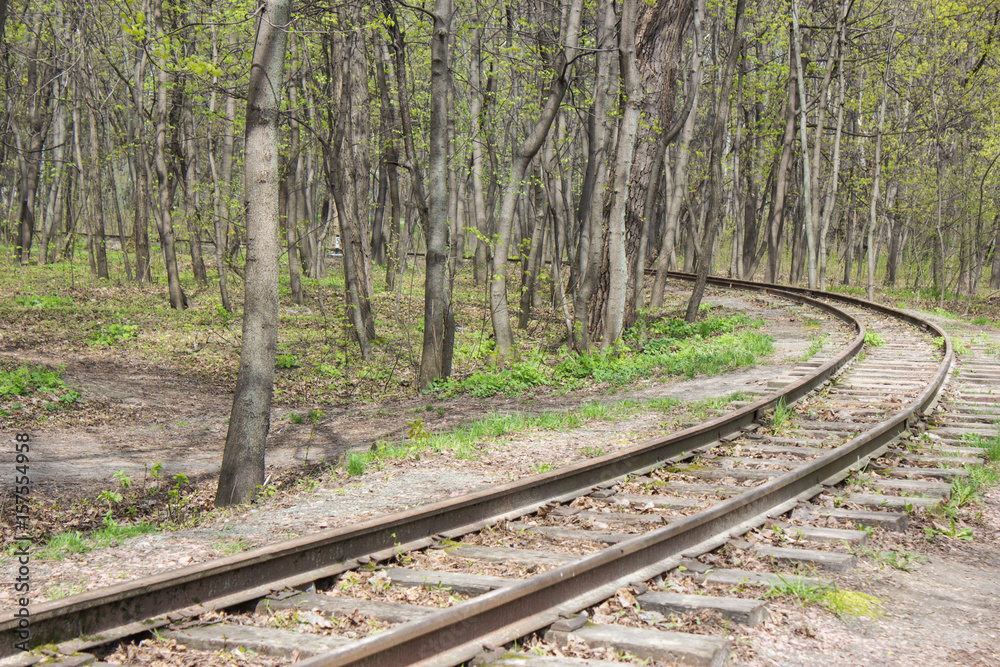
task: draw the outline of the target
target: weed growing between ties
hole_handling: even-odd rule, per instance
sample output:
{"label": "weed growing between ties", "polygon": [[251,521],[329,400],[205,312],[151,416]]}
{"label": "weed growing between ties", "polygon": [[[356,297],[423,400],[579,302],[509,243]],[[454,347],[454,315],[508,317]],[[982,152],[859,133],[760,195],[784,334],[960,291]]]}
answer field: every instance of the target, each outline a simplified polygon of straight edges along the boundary
{"label": "weed growing between ties", "polygon": [[878,598],[864,593],[842,589],[837,587],[819,583],[813,583],[804,578],[778,576],[779,581],[770,585],[763,597],[771,599],[788,599],[802,606],[817,605],[822,606],[842,620],[860,616],[876,619],[884,614],[884,606]]}
{"label": "weed growing between ties", "polygon": [[981,498],[984,492],[1000,484],[1000,432],[993,436],[984,436],[980,434],[966,434],[965,439],[969,446],[980,447],[986,460],[984,465],[967,466],[968,476],[954,478],[948,502],[942,502],[929,512],[924,530],[925,538],[929,541],[933,542],[943,538],[971,541],[975,539],[974,525],[981,516]]}

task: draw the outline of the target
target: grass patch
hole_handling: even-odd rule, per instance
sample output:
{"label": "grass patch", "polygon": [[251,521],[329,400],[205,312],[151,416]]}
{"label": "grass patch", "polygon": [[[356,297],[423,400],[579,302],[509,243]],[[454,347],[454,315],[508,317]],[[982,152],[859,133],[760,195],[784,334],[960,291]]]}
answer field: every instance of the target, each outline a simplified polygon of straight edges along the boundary
{"label": "grass patch", "polygon": [[992,436],[984,436],[980,434],[965,434],[964,438],[970,447],[978,447],[982,449],[984,457],[991,462],[995,462],[1000,461],[1000,434]]}
{"label": "grass patch", "polygon": [[[82,396],[80,392],[66,387],[63,378],[63,368],[52,369],[30,364],[0,364],[0,417],[7,417],[21,413],[29,416],[33,414],[38,415],[42,411],[50,412],[63,410],[77,403]],[[18,399],[31,396],[30,402],[26,403]]]}
{"label": "grass patch", "polygon": [[139,329],[139,325],[132,325],[117,323],[113,323],[102,327],[90,336],[90,343],[93,345],[106,347],[115,346],[134,338],[138,337]]}
{"label": "grass patch", "polygon": [[615,346],[576,356],[563,349],[560,361],[554,365],[540,354],[515,362],[508,368],[490,367],[475,371],[468,378],[440,381],[433,386],[441,396],[451,396],[463,393],[478,397],[487,397],[499,394],[514,395],[539,387],[576,388],[589,381],[616,386],[626,385],[640,379],[661,376],[680,376],[693,377],[700,374],[712,375],[755,364],[758,359],[773,353],[773,339],[757,331],[763,323],[740,314],[727,316],[713,316],[692,325],[679,319],[641,320]]}
{"label": "grass patch", "polygon": [[853,617],[867,617],[876,620],[885,614],[885,606],[877,597],[860,592],[834,588],[824,593],[821,600],[824,607],[843,620]]}
{"label": "grass patch", "polygon": [[828,334],[824,333],[816,334],[810,337],[810,345],[803,357],[802,361],[807,361],[811,359],[816,355],[822,351],[825,345]]}
{"label": "grass patch", "polygon": [[83,535],[80,531],[69,531],[53,535],[33,554],[34,558],[41,560],[61,560],[68,555],[88,552],[96,548],[116,545],[128,539],[139,535],[158,532],[162,529],[146,520],[133,524],[120,524],[112,519],[106,517],[104,527]]}
{"label": "grass patch", "polygon": [[880,347],[885,345],[885,340],[879,333],[871,331],[866,331],[864,339],[865,344],[872,347]]}
{"label": "grass patch", "polygon": [[[382,461],[412,457],[417,458],[424,452],[455,451],[459,458],[476,458],[483,442],[492,442],[501,437],[533,430],[562,431],[582,427],[587,420],[615,422],[645,411],[667,411],[683,405],[680,400],[672,398],[660,398],[647,401],[627,399],[614,402],[596,401],[586,403],[573,410],[548,412],[537,415],[523,412],[497,412],[441,433],[430,433],[424,427],[422,421],[418,419],[408,424],[407,438],[397,442],[379,441],[370,451],[352,451],[341,461],[348,475],[357,476],[364,474],[370,465],[378,468]],[[601,448],[585,449],[580,452],[588,458],[604,454]]]}
{"label": "grass patch", "polygon": [[60,393],[66,388],[62,376],[62,368],[54,370],[45,367],[28,364],[23,364],[0,371],[0,397],[27,396],[34,394],[53,394]]}
{"label": "grass patch", "polygon": [[790,425],[795,413],[794,408],[788,406],[783,397],[777,401],[773,415],[773,419],[772,430],[776,433],[786,428]]}
{"label": "grass patch", "polygon": [[788,577],[778,574],[779,582],[770,584],[768,590],[764,593],[764,597],[769,599],[782,598],[791,599],[801,606],[820,603],[831,588],[825,585],[813,583],[802,577]]}
{"label": "grass patch", "polygon": [[919,563],[927,561],[927,558],[917,553],[904,550],[877,550],[861,545],[858,549],[859,552],[871,558],[881,567],[888,566],[894,569],[910,572],[916,569]]}

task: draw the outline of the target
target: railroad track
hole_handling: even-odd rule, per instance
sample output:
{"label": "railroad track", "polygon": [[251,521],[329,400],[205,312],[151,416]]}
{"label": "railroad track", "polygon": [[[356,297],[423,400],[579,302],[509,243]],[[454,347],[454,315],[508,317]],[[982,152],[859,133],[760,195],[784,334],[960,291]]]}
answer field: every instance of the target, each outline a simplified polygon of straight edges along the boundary
{"label": "railroad track", "polygon": [[[309,665],[452,665],[479,658],[490,664],[532,664],[504,662],[502,646],[541,631],[553,643],[582,643],[684,664],[724,664],[729,649],[726,640],[586,621],[601,617],[593,608],[614,597],[635,600],[654,629],[659,615],[711,609],[737,622],[754,623],[766,613],[760,600],[684,596],[661,588],[680,570],[705,585],[760,585],[802,577],[801,568],[841,571],[853,567],[853,557],[836,546],[865,540],[859,525],[905,531],[908,509],[946,496],[957,464],[972,461],[975,450],[942,439],[936,453],[914,454],[892,443],[934,403],[954,358],[949,338],[940,327],[902,313],[842,297],[714,278],[715,285],[768,291],[822,310],[854,328],[854,339],[834,356],[816,357],[774,383],[774,392],[755,401],[733,403],[725,413],[697,427],[515,483],[338,530],[327,531],[247,553],[31,607],[33,642],[55,648],[53,658],[87,651],[154,630],[196,650],[215,651],[239,647]],[[867,492],[845,491],[836,485],[874,459],[894,453],[898,458],[867,482]],[[718,567],[720,546],[736,550],[758,565],[756,571]],[[18,619],[7,613],[0,617],[0,655],[11,652]],[[776,539],[793,534],[794,544],[826,547],[805,549],[741,539],[751,528]],[[309,635],[278,628],[268,619],[303,620],[323,634]],[[360,639],[346,639],[328,619],[347,615]],[[443,610],[398,602],[412,598],[451,604]],[[970,411],[967,421],[980,425],[994,417]],[[1000,368],[984,369],[982,379],[1000,377]]]}

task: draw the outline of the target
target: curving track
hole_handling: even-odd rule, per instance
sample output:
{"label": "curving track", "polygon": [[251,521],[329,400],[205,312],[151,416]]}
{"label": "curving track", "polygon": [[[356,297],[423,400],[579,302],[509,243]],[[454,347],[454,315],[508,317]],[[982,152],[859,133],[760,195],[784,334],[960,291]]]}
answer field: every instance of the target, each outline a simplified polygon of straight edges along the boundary
{"label": "curving track", "polygon": [[[854,523],[900,528],[907,514],[884,510],[914,502],[892,494],[906,492],[943,493],[941,482],[927,481],[926,461],[917,472],[898,467],[899,480],[884,482],[876,494],[839,494],[838,508],[808,504],[814,496],[836,494],[835,485],[870,458],[884,453],[888,444],[932,404],[946,378],[953,356],[949,338],[939,327],[904,313],[839,296],[724,279],[710,279],[714,285],[767,291],[824,311],[855,327],[856,338],[835,356],[801,365],[797,375],[775,381],[785,385],[764,398],[739,406],[701,425],[609,455],[497,488],[358,525],[350,530],[333,530],[232,557],[33,607],[33,640],[42,645],[61,641],[61,653],[85,650],[160,627],[189,646],[212,649],[244,645],[264,653],[314,657],[299,665],[454,665],[548,627],[555,641],[572,634],[581,641],[600,642],[602,629],[567,619],[629,587],[640,592],[648,581],[685,563],[692,574],[704,569],[693,559],[762,524],[792,531],[818,542],[858,538],[850,531],[810,528],[808,517],[831,517]],[[391,624],[389,629],[356,642],[328,636],[294,641],[291,649],[280,649],[283,638],[269,629],[226,624],[178,628],[178,624],[211,610],[256,606],[265,612],[294,607],[345,613],[343,597],[325,600],[317,593],[347,571],[428,546],[444,552],[441,572],[396,567],[381,572],[386,586],[446,586],[466,601],[435,613],[392,605],[364,605],[366,614]],[[805,563],[836,569],[850,566],[850,557],[836,552],[757,546],[757,554],[774,562]],[[693,664],[721,664],[728,650],[723,641],[660,636],[677,644],[666,655],[691,657]],[[525,579],[454,575],[458,567],[451,559],[483,572],[498,564],[538,572]],[[702,573],[702,580],[767,581],[766,574],[717,570]],[[10,651],[16,620],[8,612],[0,617],[0,652]],[[865,347],[865,334],[877,334],[886,344]],[[795,508],[788,520],[773,519]],[[643,598],[644,608],[660,603]],[[516,541],[531,548],[509,548]]]}

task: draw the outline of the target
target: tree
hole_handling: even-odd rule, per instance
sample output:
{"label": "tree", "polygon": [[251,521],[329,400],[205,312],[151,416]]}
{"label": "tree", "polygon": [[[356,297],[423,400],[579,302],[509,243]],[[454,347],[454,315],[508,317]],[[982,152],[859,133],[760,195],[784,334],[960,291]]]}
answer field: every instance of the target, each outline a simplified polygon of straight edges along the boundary
{"label": "tree", "polygon": [[239,371],[215,502],[220,507],[250,501],[264,481],[265,445],[269,427],[277,342],[279,243],[278,224],[278,123],[291,0],[265,0],[258,6],[257,32],[254,45],[246,110],[244,177],[247,238],[247,257],[243,333]]}

